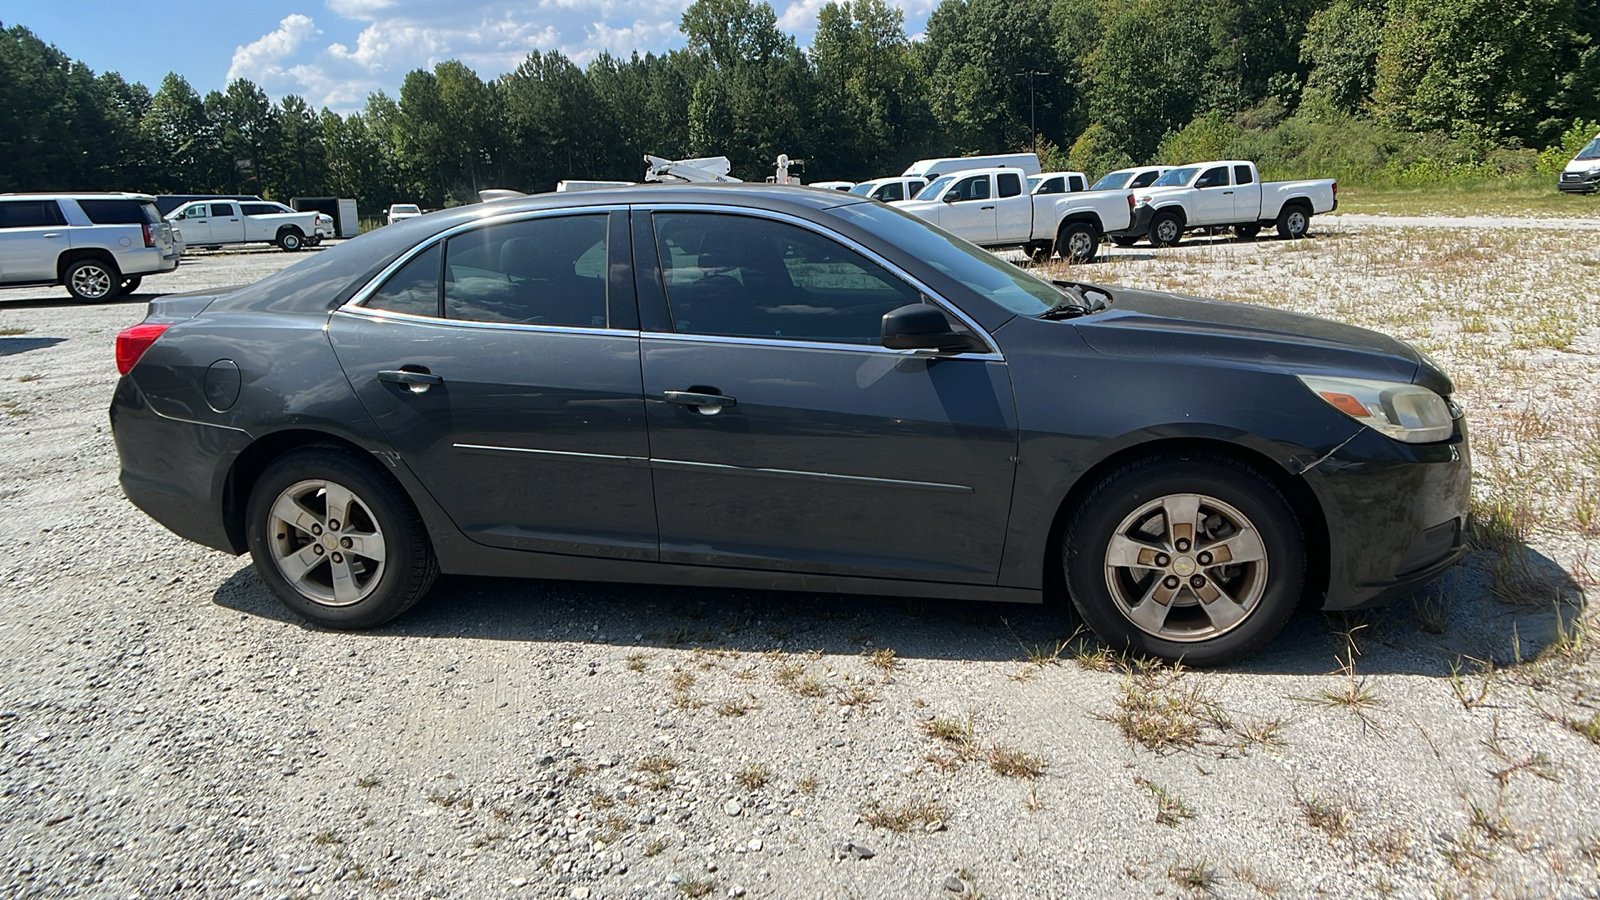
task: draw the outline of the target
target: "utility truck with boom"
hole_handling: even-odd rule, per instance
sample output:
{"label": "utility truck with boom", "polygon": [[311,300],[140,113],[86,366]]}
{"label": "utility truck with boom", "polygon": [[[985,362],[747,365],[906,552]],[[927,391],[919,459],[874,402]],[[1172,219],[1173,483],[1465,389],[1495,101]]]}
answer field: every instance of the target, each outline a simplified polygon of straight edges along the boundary
{"label": "utility truck with boom", "polygon": [[897,204],[897,208],[931,222],[968,241],[987,248],[1021,248],[1035,261],[1047,260],[1053,251],[1069,262],[1085,262],[1094,259],[1103,236],[1131,228],[1133,199],[1131,193],[1087,192],[1056,194],[1030,194],[1027,190],[1027,172],[1021,168],[1001,167],[963,171],[934,180],[913,201]]}

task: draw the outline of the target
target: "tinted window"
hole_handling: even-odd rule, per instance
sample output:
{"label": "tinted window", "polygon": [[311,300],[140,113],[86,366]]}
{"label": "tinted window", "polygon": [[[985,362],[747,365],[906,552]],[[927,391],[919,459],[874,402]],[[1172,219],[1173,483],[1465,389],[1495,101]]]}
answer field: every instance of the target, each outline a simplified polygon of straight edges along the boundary
{"label": "tinted window", "polygon": [[380,289],[372,295],[364,305],[370,308],[422,316],[436,317],[440,315],[439,292],[439,280],[441,256],[440,245],[436,244],[412,259],[390,277]]}
{"label": "tinted window", "polygon": [[852,187],[849,192],[854,195],[865,196],[870,195],[874,187],[874,182],[863,182]]}
{"label": "tinted window", "polygon": [[1037,194],[1060,194],[1065,192],[1063,180],[1058,177],[1044,180],[1043,184],[1036,191]]}
{"label": "tinted window", "polygon": [[144,224],[149,221],[143,209],[144,204],[137,200],[127,199],[82,199],[77,202],[93,224]]}
{"label": "tinted window", "polygon": [[249,216],[282,214],[285,210],[273,204],[259,203],[243,203],[241,207],[243,214]]}
{"label": "tinted window", "polygon": [[896,201],[904,199],[902,182],[891,182],[882,185],[874,195],[874,199],[886,202]]}
{"label": "tinted window", "polygon": [[1159,172],[1152,170],[1140,174],[1132,180],[1128,186],[1131,190],[1151,185],[1159,176]]}
{"label": "tinted window", "polygon": [[1199,188],[1222,186],[1228,185],[1228,171],[1226,166],[1220,166],[1207,170],[1196,182],[1194,187]]}
{"label": "tinted window", "polygon": [[214,217],[231,217],[235,214],[234,209],[232,204],[211,204],[211,215]]}
{"label": "tinted window", "polygon": [[999,197],[1005,198],[1019,196],[1022,192],[1021,177],[1014,173],[1002,173],[997,176]]}
{"label": "tinted window", "polygon": [[58,204],[52,200],[0,201],[0,228],[46,227],[64,224],[65,221],[60,212]]}
{"label": "tinted window", "polygon": [[1235,183],[1239,185],[1251,184],[1253,180],[1249,165],[1236,165],[1234,168]]}
{"label": "tinted window", "polygon": [[960,181],[952,189],[955,194],[955,200],[960,201],[982,200],[990,198],[989,176],[984,175],[966,178]]}
{"label": "tinted window", "polygon": [[923,180],[915,179],[909,182],[908,194],[911,196],[915,196],[918,192],[922,191],[926,184]]}
{"label": "tinted window", "polygon": [[832,240],[796,226],[761,218],[701,213],[659,213],[654,220],[669,305],[678,333],[866,344],[879,343],[883,313],[921,300],[919,292],[856,252]]}
{"label": "tinted window", "polygon": [[542,218],[486,227],[451,238],[446,246],[444,299],[446,318],[485,322],[593,327],[607,325],[605,269],[607,217],[601,214]]}
{"label": "tinted window", "polygon": [[1080,192],[1084,191],[1085,187],[1084,179],[1080,176],[1071,176],[1071,192]]}

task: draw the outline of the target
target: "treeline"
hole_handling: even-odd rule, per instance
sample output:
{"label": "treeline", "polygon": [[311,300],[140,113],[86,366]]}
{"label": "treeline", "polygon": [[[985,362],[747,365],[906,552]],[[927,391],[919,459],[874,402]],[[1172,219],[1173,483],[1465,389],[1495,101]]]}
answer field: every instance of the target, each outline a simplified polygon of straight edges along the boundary
{"label": "treeline", "polygon": [[602,53],[583,68],[557,52],[530,55],[517,70],[487,82],[457,60],[407,74],[397,97],[374,93],[361,111],[342,116],[291,95],[274,105],[260,87],[242,79],[202,97],[183,77],[170,73],[154,93],[113,73],[98,75],[16,24],[0,33],[0,190],[121,189],[163,193],[258,193],[279,199],[300,195],[351,195],[370,208],[404,200],[432,206],[469,199],[482,187],[549,190],[563,178],[636,180],[646,152],[669,157],[727,155],[739,176],[759,181],[780,152],[807,160],[806,180],[857,179],[896,173],[917,157],[1036,148],[1055,165],[1099,173],[1124,164],[1235,154],[1257,156],[1271,175],[1330,174],[1356,183],[1531,170],[1591,133],[1600,114],[1600,0],[950,0],[934,9],[922,40],[908,41],[902,13],[881,0],[840,0],[823,6],[809,50],[780,30],[771,4],[749,0],[696,0],[682,15],[686,49],[621,58]]}

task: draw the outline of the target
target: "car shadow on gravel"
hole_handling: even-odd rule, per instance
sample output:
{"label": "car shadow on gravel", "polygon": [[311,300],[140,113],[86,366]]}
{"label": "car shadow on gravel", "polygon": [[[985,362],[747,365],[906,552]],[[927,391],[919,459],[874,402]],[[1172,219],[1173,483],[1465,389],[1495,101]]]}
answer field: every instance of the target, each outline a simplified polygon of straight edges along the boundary
{"label": "car shadow on gravel", "polygon": [[81,301],[69,296],[54,296],[11,299],[6,297],[0,297],[0,311],[10,311],[32,309],[76,309],[112,306],[123,304],[142,304],[161,296],[165,292],[151,291],[120,295],[109,300],[97,301]]}
{"label": "car shadow on gravel", "polygon": [[[1025,662],[1049,657],[1069,665],[1074,655],[1097,650],[1096,642],[1062,604],[1029,605],[789,592],[443,576],[425,600],[396,621],[364,634],[377,641],[394,637],[465,638],[543,643],[590,643],[629,648],[713,648],[748,652],[817,650],[830,654],[857,654],[876,648],[892,648],[900,658]],[[1353,642],[1357,673],[1447,677],[1464,666],[1487,663],[1502,667],[1540,658],[1572,633],[1586,600],[1584,589],[1558,563],[1520,545],[1497,553],[1473,552],[1463,565],[1420,591],[1374,610],[1339,614],[1302,611],[1267,647],[1222,671],[1276,675],[1315,675],[1338,671]],[[278,603],[248,564],[222,583],[212,597],[219,606],[313,630]]]}
{"label": "car shadow on gravel", "polygon": [[51,347],[68,340],[63,337],[21,337],[7,336],[0,338],[0,357],[15,355]]}

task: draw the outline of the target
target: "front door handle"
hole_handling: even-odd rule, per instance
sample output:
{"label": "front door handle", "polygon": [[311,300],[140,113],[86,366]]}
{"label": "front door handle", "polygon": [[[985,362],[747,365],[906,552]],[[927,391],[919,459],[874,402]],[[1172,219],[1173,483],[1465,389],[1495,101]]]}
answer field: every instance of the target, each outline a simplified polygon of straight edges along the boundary
{"label": "front door handle", "polygon": [[980,211],[986,211],[993,210],[996,208],[992,205],[980,207]]}
{"label": "front door handle", "polygon": [[664,391],[663,397],[667,402],[694,408],[703,415],[715,415],[725,408],[737,406],[735,398],[719,394],[690,391]]}
{"label": "front door handle", "polygon": [[1232,191],[1227,191],[1222,193],[1225,195],[1232,195],[1235,193]]}
{"label": "front door handle", "polygon": [[443,378],[425,370],[415,371],[408,369],[378,371],[378,381],[402,386],[414,393],[425,393],[431,386],[443,384]]}

